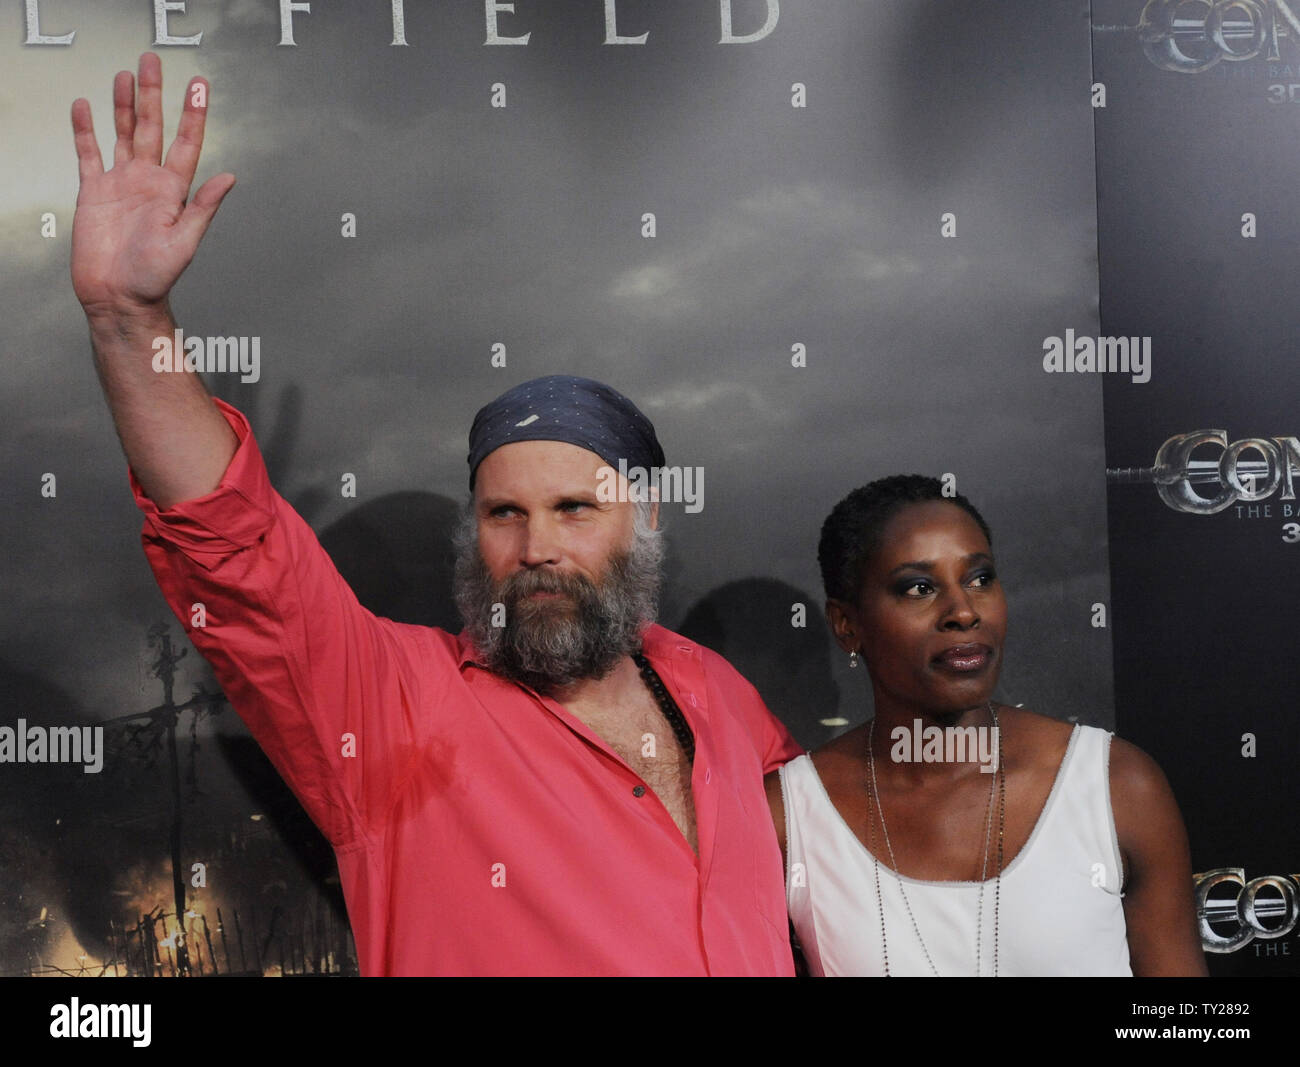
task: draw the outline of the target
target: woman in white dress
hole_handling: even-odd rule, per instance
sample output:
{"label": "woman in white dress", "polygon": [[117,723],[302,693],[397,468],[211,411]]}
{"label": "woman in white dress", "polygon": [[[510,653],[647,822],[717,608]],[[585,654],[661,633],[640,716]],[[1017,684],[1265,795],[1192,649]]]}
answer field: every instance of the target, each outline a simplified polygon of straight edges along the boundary
{"label": "woman in white dress", "polygon": [[938,480],[912,475],[882,479],[854,492],[838,504],[824,524],[819,550],[831,630],[853,665],[864,664],[874,695],[875,718],[767,777],[768,795],[786,862],[787,901],[795,930],[813,975],[1204,975],[1207,970],[1196,927],[1187,837],[1175,800],[1159,767],[1141,751],[1097,728],[1077,726],[991,700],[1002,662],[1007,613],[986,523],[964,497],[945,497]]}

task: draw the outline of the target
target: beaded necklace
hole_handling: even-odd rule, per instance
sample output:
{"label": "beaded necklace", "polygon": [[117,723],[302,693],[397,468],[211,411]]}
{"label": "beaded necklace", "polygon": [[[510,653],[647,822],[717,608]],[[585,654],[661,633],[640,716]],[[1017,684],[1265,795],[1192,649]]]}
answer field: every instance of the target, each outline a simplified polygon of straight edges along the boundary
{"label": "beaded necklace", "polygon": [[659,676],[642,652],[631,654],[640,671],[642,677],[672,729],[680,747],[689,762],[693,764],[695,749],[694,735],[684,716]]}

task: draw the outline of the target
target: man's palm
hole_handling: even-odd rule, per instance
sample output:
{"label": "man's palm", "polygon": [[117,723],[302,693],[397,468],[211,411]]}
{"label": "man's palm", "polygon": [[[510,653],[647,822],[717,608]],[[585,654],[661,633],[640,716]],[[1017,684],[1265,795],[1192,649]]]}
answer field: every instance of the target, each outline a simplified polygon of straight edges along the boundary
{"label": "man's palm", "polygon": [[147,53],[140,59],[138,112],[131,76],[123,71],[113,85],[116,139],[113,168],[104,171],[87,101],[79,100],[73,104],[72,119],[81,179],[72,239],[72,278],[75,292],[88,313],[125,313],[161,303],[191,259],[219,204],[234,183],[233,175],[221,174],[207,181],[187,204],[186,199],[201,150],[208,88],[199,78],[190,83],[178,132],[165,161],[161,163],[161,69],[157,57]]}

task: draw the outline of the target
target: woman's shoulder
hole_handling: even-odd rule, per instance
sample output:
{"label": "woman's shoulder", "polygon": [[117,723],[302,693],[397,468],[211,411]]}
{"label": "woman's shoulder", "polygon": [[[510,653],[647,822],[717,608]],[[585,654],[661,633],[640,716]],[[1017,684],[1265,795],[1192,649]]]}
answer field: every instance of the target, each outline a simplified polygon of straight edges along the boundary
{"label": "woman's shoulder", "polygon": [[[1008,736],[1019,742],[1017,747],[1051,759],[1064,752],[1075,729],[1094,731],[1098,734],[1111,734],[1101,728],[1072,724],[1023,707],[999,707],[999,718]],[[1109,773],[1112,789],[1128,794],[1140,805],[1140,798],[1161,795],[1168,791],[1167,781],[1158,764],[1139,747],[1116,736],[1111,736],[1109,753]]]}
{"label": "woman's shoulder", "polygon": [[1027,735],[1032,734],[1047,737],[1068,737],[1074,728],[1074,724],[1053,717],[1023,706],[998,705],[998,713],[1000,724],[1020,731]]}
{"label": "woman's shoulder", "polygon": [[1076,725],[1020,706],[999,706],[998,715],[1004,751],[1017,762],[1027,762],[1054,778],[1068,749]]}
{"label": "woman's shoulder", "polygon": [[1118,737],[1113,737],[1111,745],[1109,767],[1112,796],[1126,801],[1137,810],[1149,802],[1164,802],[1167,798],[1172,800],[1172,792],[1163,771],[1155,760],[1139,747]]}
{"label": "woman's shoulder", "polygon": [[809,760],[823,782],[830,788],[841,776],[848,775],[857,780],[860,770],[865,764],[869,732],[871,728],[871,720],[839,735],[809,754]]}

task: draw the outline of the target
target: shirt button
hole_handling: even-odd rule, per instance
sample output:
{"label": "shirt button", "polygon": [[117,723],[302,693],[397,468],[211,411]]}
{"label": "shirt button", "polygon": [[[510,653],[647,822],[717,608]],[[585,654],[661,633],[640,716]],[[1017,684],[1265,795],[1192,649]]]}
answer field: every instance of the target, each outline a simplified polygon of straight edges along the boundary
{"label": "shirt button", "polygon": [[632,792],[634,796],[639,798],[645,794],[646,788],[642,785],[637,784],[633,789]]}

